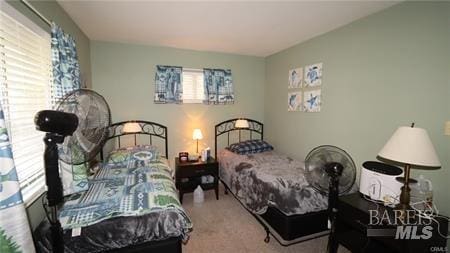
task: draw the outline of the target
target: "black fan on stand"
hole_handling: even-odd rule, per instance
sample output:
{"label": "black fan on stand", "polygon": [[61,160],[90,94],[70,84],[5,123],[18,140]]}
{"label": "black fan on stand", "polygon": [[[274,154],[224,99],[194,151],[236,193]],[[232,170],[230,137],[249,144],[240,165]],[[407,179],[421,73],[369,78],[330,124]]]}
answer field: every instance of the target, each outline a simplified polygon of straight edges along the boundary
{"label": "black fan on stand", "polygon": [[328,207],[329,219],[331,223],[331,230],[328,242],[327,252],[337,252],[337,245],[335,235],[335,221],[337,213],[337,203],[339,194],[343,194],[351,190],[356,178],[356,167],[351,157],[343,150],[337,147],[328,145],[323,145],[315,148],[307,155],[305,160],[306,178],[309,184],[317,191],[328,196]]}
{"label": "black fan on stand", "polygon": [[53,252],[63,252],[64,248],[61,225],[58,219],[58,207],[63,201],[63,188],[59,173],[58,159],[70,164],[77,165],[85,163],[93,159],[98,153],[102,147],[108,135],[108,127],[111,123],[109,106],[103,97],[94,91],[86,89],[81,89],[73,92],[64,97],[62,101],[58,103],[56,110],[46,110],[38,112],[35,117],[36,130],[47,132],[44,138],[45,146],[44,160],[47,190],[47,199],[50,212],[46,210],[49,221],[51,225],[51,235]]}

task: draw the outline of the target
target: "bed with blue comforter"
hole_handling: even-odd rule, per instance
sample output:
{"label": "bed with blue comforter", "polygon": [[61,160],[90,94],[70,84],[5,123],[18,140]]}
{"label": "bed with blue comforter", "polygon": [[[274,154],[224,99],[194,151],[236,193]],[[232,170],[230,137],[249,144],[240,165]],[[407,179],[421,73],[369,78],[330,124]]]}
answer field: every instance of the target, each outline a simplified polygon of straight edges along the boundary
{"label": "bed with blue comforter", "polygon": [[[169,167],[167,159],[159,156],[157,149],[153,146],[135,146],[127,148],[121,148],[110,153],[109,157],[99,170],[89,181],[89,189],[85,192],[72,195],[67,199],[60,210],[59,217],[64,233],[65,252],[100,252],[128,247],[132,245],[138,245],[150,241],[159,241],[171,238],[181,238],[186,241],[192,228],[192,223],[179,202],[173,178],[173,170]],[[48,252],[50,243],[47,237],[47,240],[40,240],[38,246],[42,252]]]}

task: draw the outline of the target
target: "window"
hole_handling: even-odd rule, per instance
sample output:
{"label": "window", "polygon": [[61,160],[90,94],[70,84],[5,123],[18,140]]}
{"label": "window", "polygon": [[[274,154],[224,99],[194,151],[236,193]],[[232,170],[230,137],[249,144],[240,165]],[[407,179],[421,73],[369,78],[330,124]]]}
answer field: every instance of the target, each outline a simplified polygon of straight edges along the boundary
{"label": "window", "polygon": [[183,69],[183,76],[182,80],[183,84],[183,103],[202,103],[204,99],[204,89],[203,70],[193,69]]}
{"label": "window", "polygon": [[34,115],[40,110],[51,108],[51,94],[52,76],[50,35],[4,2],[0,14],[0,81],[1,103],[4,110],[16,168],[24,200],[28,204],[43,192],[45,188],[45,172],[43,166],[43,159],[44,145],[43,141],[44,133],[36,130],[34,123]]}

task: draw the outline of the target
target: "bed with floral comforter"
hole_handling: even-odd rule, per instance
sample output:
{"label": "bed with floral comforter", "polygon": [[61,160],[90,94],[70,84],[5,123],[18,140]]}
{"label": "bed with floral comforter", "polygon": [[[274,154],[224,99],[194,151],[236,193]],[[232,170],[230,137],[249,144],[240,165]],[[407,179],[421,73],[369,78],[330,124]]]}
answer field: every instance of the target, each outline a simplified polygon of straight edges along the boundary
{"label": "bed with floral comforter", "polygon": [[240,155],[225,149],[218,153],[220,169],[220,178],[240,201],[251,211],[257,214],[264,214],[269,206],[275,207],[287,216],[292,215],[318,211],[326,209],[328,204],[327,197],[317,192],[310,186],[306,180],[305,175],[304,163],[295,160],[272,151],[245,155]]}

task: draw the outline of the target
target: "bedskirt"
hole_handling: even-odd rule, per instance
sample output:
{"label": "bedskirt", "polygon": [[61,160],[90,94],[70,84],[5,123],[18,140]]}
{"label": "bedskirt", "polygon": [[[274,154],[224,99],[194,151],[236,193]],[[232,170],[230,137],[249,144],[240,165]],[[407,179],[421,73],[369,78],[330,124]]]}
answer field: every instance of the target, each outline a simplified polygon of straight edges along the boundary
{"label": "bedskirt", "polygon": [[[64,253],[72,253],[117,252],[134,252],[133,249],[141,248],[145,249],[149,247],[159,247],[157,242],[162,242],[159,244],[166,244],[171,240],[170,245],[166,245],[167,249],[175,249],[163,252],[181,252],[181,244],[182,240],[181,236],[177,236],[180,231],[174,231],[167,233],[165,239],[154,240],[155,220],[160,218],[157,213],[153,213],[143,216],[123,217],[106,220],[94,225],[88,227],[82,228],[80,236],[72,236],[72,230],[65,230],[63,235],[64,241]],[[45,253],[52,253],[50,226],[49,222],[45,219],[34,232],[35,245],[38,252]],[[179,250],[176,244],[179,244]]]}

